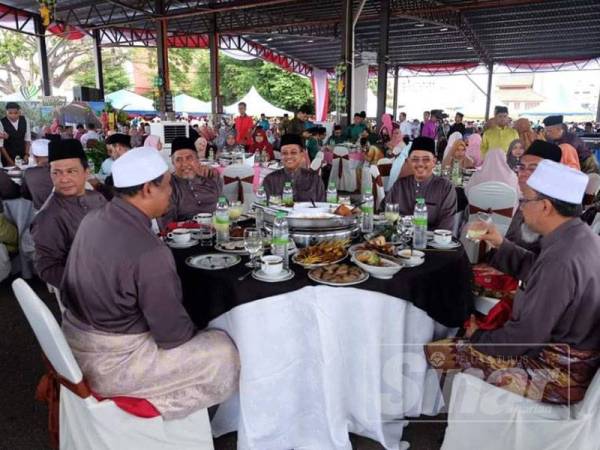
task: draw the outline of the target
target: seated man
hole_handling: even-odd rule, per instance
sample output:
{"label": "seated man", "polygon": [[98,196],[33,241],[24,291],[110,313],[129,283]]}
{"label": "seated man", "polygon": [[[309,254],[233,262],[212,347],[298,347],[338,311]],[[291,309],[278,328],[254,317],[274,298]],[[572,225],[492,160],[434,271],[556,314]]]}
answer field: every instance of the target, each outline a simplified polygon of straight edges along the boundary
{"label": "seated man", "polygon": [[21,189],[19,185],[13,181],[13,180],[4,170],[0,170],[0,200],[5,200],[17,198],[21,196]]}
{"label": "seated man", "polygon": [[32,222],[31,231],[35,246],[34,266],[43,281],[56,287],[60,286],[68,254],[77,230],[82,219],[89,211],[103,206],[106,202],[102,195],[94,191],[86,191],[85,184],[89,173],[87,159],[80,142],[74,139],[58,141],[52,141],[49,145],[49,152],[50,174],[55,191],[50,196]]}
{"label": "seated man", "polygon": [[222,192],[223,184],[221,179],[216,171],[212,171],[209,167],[200,164],[197,151],[191,138],[179,137],[174,139],[171,145],[171,157],[175,171],[171,181],[172,188],[171,203],[167,213],[161,219],[161,224],[165,226],[168,222],[187,220],[199,213],[211,213],[215,211],[218,199]]}
{"label": "seated man", "polygon": [[294,134],[287,134],[282,136],[281,141],[281,157],[284,168],[273,172],[266,176],[263,182],[264,187],[268,197],[275,195],[282,196],[284,185],[287,181],[292,183],[295,202],[305,202],[309,201],[322,202],[326,201],[326,194],[323,182],[318,173],[309,169],[301,168],[306,160],[306,156],[301,136]]}
{"label": "seated man", "polygon": [[[560,162],[562,154],[561,150],[557,145],[549,143],[545,141],[535,140],[524,153],[517,168],[519,185],[521,192],[525,189],[527,181],[540,162],[545,159],[551,160],[555,162]],[[515,212],[505,237],[510,241],[519,246],[538,254],[540,250],[540,242],[541,236],[537,233],[533,231],[524,223],[521,208]]]}
{"label": "seated man", "polygon": [[[114,133],[106,138],[105,143],[110,157],[102,163],[100,175],[103,180],[103,184],[95,178],[89,180],[93,187],[105,197],[109,201],[113,198],[114,194],[113,189],[113,179],[110,170],[112,163],[124,154],[131,149],[131,136],[121,133]],[[107,160],[112,162],[107,164]],[[108,172],[105,177],[105,174],[108,169]]]}
{"label": "seated man", "polygon": [[36,166],[26,169],[23,175],[23,182],[21,188],[23,197],[33,201],[34,209],[39,211],[52,192],[53,186],[52,180],[50,176],[50,169],[48,161],[48,152],[49,140],[43,139],[39,139],[32,142],[31,150],[35,160]]}
{"label": "seated man", "polygon": [[428,217],[428,230],[445,229],[452,230],[454,225],[454,214],[456,213],[457,203],[456,191],[452,183],[447,179],[432,175],[436,163],[435,150],[435,143],[433,139],[426,137],[418,137],[413,142],[409,153],[408,162],[411,167],[413,175],[397,179],[385,197],[385,204],[395,203],[399,204],[399,211],[401,215],[413,215],[417,198],[424,198],[427,207]]}
{"label": "seated man", "polygon": [[425,347],[431,365],[443,369],[480,369],[488,382],[533,399],[559,404],[581,401],[600,363],[600,274],[597,269],[600,264],[600,239],[579,217],[583,195],[587,184],[587,175],[556,162],[544,160],[538,166],[527,182],[520,207],[526,224],[543,236],[539,256],[515,245],[502,237],[493,225],[480,222],[471,226],[483,227],[485,233],[481,239],[498,249],[495,268],[523,280],[514,299],[511,318],[500,328],[493,330],[479,330],[473,315],[466,331],[466,339],[434,342]]}
{"label": "seated man", "polygon": [[129,396],[148,399],[167,420],[181,418],[197,410],[217,404],[228,398],[237,388],[239,372],[239,357],[234,344],[223,331],[213,330],[198,333],[182,304],[182,289],[171,250],[151,231],[151,219],[159,217],[168,209],[172,189],[167,164],[155,149],[142,147],[131,150],[113,164],[113,174],[116,197],[104,207],[92,212],[81,224],[70,253],[61,292],[66,309],[62,326],[67,340],[92,390],[101,396]]}
{"label": "seated man", "polygon": [[328,138],[326,145],[333,147],[337,144],[341,144],[341,143],[345,142],[345,136],[343,135],[343,131],[341,126],[336,124],[334,127],[332,135]]}

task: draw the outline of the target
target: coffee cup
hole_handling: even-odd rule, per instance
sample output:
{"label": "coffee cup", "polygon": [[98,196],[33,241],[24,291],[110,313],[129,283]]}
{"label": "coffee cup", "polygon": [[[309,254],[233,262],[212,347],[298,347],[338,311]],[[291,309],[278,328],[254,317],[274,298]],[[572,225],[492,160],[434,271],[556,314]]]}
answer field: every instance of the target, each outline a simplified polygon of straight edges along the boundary
{"label": "coffee cup", "polygon": [[188,229],[182,228],[178,228],[167,234],[167,237],[173,241],[175,243],[177,243],[182,244],[190,241],[191,237],[191,231]]}
{"label": "coffee cup", "polygon": [[264,274],[271,276],[278,275],[283,269],[283,260],[280,256],[274,255],[268,255],[261,258],[261,269]]}
{"label": "coffee cup", "polygon": [[398,255],[401,259],[405,261],[410,265],[418,265],[424,260],[425,256],[424,252],[418,250],[404,249],[399,252]]}
{"label": "coffee cup", "polygon": [[199,213],[194,216],[193,219],[196,223],[203,225],[210,226],[212,225],[212,216],[214,216],[210,213]]}
{"label": "coffee cup", "polygon": [[449,230],[440,229],[436,229],[433,233],[433,239],[435,243],[443,245],[449,245],[452,241],[452,232]]}

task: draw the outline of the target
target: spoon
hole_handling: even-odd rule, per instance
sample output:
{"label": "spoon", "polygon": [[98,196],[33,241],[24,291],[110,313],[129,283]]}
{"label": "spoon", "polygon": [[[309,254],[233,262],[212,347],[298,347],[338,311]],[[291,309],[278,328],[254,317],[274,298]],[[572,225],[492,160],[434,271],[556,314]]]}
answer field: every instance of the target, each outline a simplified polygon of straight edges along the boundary
{"label": "spoon", "polygon": [[250,271],[243,275],[239,277],[238,276],[238,281],[242,281],[247,278],[247,277],[253,273],[253,270],[250,270]]}

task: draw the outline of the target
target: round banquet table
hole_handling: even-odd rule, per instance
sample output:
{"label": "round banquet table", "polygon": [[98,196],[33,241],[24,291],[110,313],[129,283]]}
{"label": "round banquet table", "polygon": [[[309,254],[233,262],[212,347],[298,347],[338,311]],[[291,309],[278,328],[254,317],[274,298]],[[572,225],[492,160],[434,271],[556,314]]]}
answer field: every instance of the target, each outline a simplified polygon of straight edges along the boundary
{"label": "round banquet table", "polygon": [[[409,301],[427,313],[432,319],[448,327],[459,327],[473,310],[473,296],[471,286],[472,274],[469,262],[462,248],[454,251],[427,251],[424,265],[412,268],[404,268],[390,280],[382,280],[371,277],[365,282],[353,287],[360,289],[378,292]],[[298,290],[306,286],[319,284],[308,278],[306,269],[290,262],[290,266],[295,273],[295,277],[289,281],[277,283],[260,282],[249,276],[244,281],[238,281],[238,277],[246,274],[249,270],[244,264],[249,259],[242,256],[242,262],[226,270],[209,271],[192,268],[185,264],[185,259],[190,256],[215,251],[210,247],[202,247],[198,245],[187,249],[173,249],[177,270],[182,282],[184,303],[192,319],[202,329],[213,319],[237,306],[260,299]]]}

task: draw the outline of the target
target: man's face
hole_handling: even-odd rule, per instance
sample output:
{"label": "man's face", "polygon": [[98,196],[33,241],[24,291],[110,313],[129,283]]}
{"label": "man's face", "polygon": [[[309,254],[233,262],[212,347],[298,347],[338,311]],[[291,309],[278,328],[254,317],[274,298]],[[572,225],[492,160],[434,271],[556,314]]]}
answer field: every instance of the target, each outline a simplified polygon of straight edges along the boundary
{"label": "man's face", "polygon": [[436,160],[435,156],[431,152],[422,150],[415,150],[410,154],[409,159],[416,181],[422,181],[428,179],[432,175]]}
{"label": "man's face", "polygon": [[297,115],[298,119],[303,120],[301,121],[305,121],[307,117],[307,114],[303,112],[298,112]]}
{"label": "man's face", "polygon": [[545,215],[544,212],[545,200],[540,200],[538,194],[528,186],[525,186],[522,191],[523,193],[523,197],[520,204],[520,208],[523,214],[524,222],[531,230],[537,233],[541,232],[539,224]]}
{"label": "man's face", "polygon": [[545,133],[548,139],[553,140],[557,140],[561,138],[563,133],[563,129],[562,125],[559,124],[557,125],[546,126]]}
{"label": "man's face", "polygon": [[20,109],[12,108],[6,110],[6,114],[9,120],[10,120],[13,122],[17,121],[19,119],[20,115]]}
{"label": "man's face", "polygon": [[119,158],[125,154],[129,149],[129,148],[120,144],[115,144],[113,145],[112,158],[115,160]]}
{"label": "man's face", "polygon": [[342,134],[342,130],[340,129],[336,129],[334,130],[334,134],[336,137],[340,137]]}
{"label": "man's face", "polygon": [[495,120],[496,124],[500,127],[504,127],[508,125],[509,121],[509,118],[508,113],[499,113],[495,115]]}
{"label": "man's face", "polygon": [[404,113],[400,113],[399,118],[401,122],[402,122],[406,120],[406,114]]}
{"label": "man's face", "polygon": [[246,105],[242,104],[239,104],[238,106],[238,110],[241,116],[246,114]]}
{"label": "man's face", "polygon": [[172,159],[173,164],[175,169],[175,175],[181,178],[186,179],[192,179],[196,177],[196,169],[198,162],[198,156],[196,151],[186,149],[184,150],[178,150],[173,154]]}
{"label": "man's face", "polygon": [[235,143],[235,136],[231,135],[228,135],[226,139],[226,144],[229,145],[234,145]]}
{"label": "man's face", "polygon": [[423,115],[423,120],[425,121],[429,120],[430,116],[430,112],[424,112]]}
{"label": "man's face", "polygon": [[166,171],[161,182],[158,186],[150,184],[150,194],[153,206],[153,217],[160,217],[164,215],[169,208],[172,191],[172,187],[170,182],[171,178],[171,174]]}
{"label": "man's face", "polygon": [[65,196],[79,196],[85,194],[85,185],[88,175],[88,171],[83,166],[79,158],[70,158],[50,162],[50,171],[51,177],[55,191]]}
{"label": "man's face", "polygon": [[281,155],[283,164],[285,168],[289,170],[294,171],[299,168],[304,158],[303,155],[303,150],[296,144],[289,144],[281,147]]}
{"label": "man's face", "polygon": [[358,116],[354,116],[354,119],[353,120],[354,124],[361,124],[363,120],[362,117]]}
{"label": "man's face", "polygon": [[522,193],[527,186],[526,183],[528,179],[535,170],[540,162],[543,158],[537,156],[529,155],[524,155],[520,160],[520,164],[518,168],[518,181]]}
{"label": "man's face", "polygon": [[463,117],[458,114],[456,114],[455,117],[455,123],[462,123]]}
{"label": "man's face", "polygon": [[466,148],[465,144],[461,143],[457,145],[456,149],[455,147],[454,155],[455,159],[461,160],[465,157],[466,153]]}

